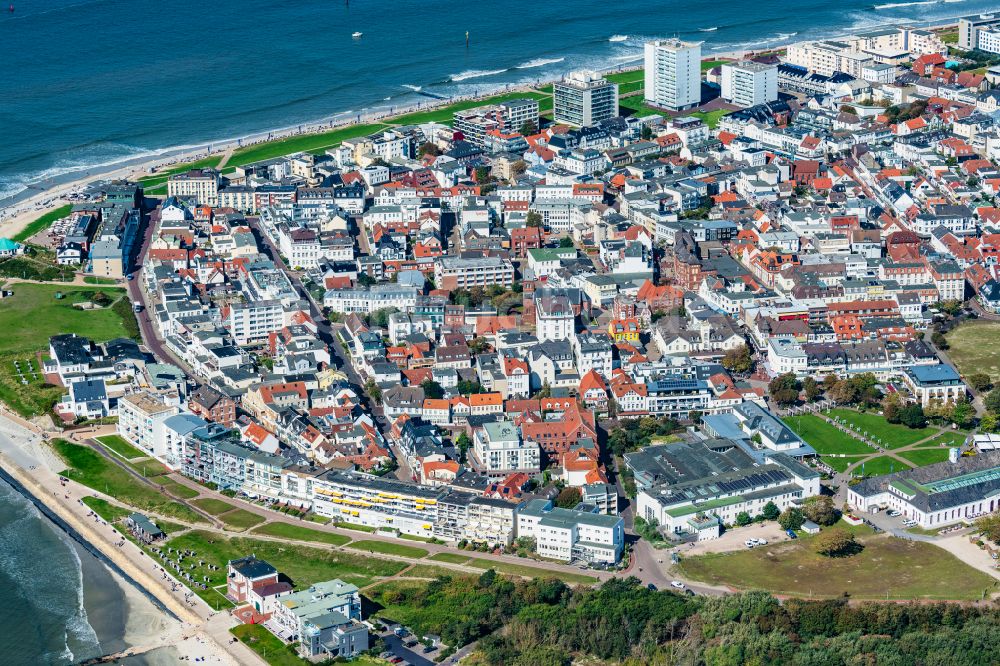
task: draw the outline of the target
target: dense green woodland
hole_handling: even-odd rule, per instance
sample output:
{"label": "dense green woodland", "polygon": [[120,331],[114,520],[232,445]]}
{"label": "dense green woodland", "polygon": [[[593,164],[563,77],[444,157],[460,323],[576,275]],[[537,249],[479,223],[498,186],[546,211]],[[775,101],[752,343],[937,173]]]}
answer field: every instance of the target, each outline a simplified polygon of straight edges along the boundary
{"label": "dense green woodland", "polygon": [[437,633],[450,645],[463,645],[476,640],[482,661],[493,666],[568,666],[573,658],[587,655],[609,662],[621,662],[629,666],[679,664],[722,666],[793,664],[806,666],[865,665],[979,665],[1000,663],[1000,610],[995,606],[936,604],[848,603],[846,599],[823,601],[788,600],[782,604],[764,591],[718,597],[687,597],[664,591],[649,591],[635,579],[612,579],[598,588],[571,588],[556,580],[512,581],[488,570],[478,579],[442,577],[430,583],[401,589],[385,588],[373,599],[384,607],[380,614],[405,622],[419,633]]}

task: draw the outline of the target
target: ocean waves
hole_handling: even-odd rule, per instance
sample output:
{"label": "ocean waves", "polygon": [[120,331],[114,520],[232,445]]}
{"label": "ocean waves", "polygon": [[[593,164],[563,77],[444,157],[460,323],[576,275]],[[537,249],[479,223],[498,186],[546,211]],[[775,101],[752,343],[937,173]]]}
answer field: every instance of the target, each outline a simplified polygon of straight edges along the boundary
{"label": "ocean waves", "polygon": [[558,58],[537,58],[523,63],[516,66],[515,69],[528,69],[542,67],[547,65],[560,63],[565,61],[565,57],[560,57]]}
{"label": "ocean waves", "polygon": [[876,5],[872,9],[879,10],[895,9],[899,8],[916,6],[931,5],[939,4],[939,0],[917,0],[919,1],[888,3]]}
{"label": "ocean waves", "polygon": [[509,71],[505,67],[504,69],[492,70],[467,70],[457,74],[451,74],[448,81],[455,82],[459,82],[467,80],[494,76]]}

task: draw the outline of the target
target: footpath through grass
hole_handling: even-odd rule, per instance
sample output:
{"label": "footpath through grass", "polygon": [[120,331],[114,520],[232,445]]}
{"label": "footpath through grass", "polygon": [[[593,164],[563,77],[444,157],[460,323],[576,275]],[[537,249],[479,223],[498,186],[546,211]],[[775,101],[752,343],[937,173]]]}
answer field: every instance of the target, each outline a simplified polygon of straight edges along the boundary
{"label": "footpath through grass", "polygon": [[860,599],[981,600],[985,592],[995,591],[997,580],[965,564],[949,553],[929,543],[904,540],[882,534],[863,536],[858,539],[865,546],[860,553],[849,557],[831,558],[812,552],[813,536],[753,549],[683,558],[679,566],[683,575],[693,580],[740,589],[759,589],[773,593],[808,598],[839,597],[845,593]]}
{"label": "footpath through grass", "polygon": [[279,522],[273,522],[256,528],[251,532],[251,536],[257,534],[294,540],[329,544],[335,546],[342,546],[351,541],[349,537],[342,535]]}
{"label": "footpath through grass", "polygon": [[481,558],[473,558],[468,562],[468,566],[485,570],[494,569],[501,573],[529,578],[555,578],[570,584],[585,584],[590,585],[598,582],[597,577],[560,571],[554,571],[525,565],[489,560]]}
{"label": "footpath through grass", "polygon": [[205,566],[203,574],[196,566],[197,580],[201,580],[201,576],[215,574],[219,584],[225,582],[226,562],[253,554],[270,563],[290,579],[296,589],[303,589],[314,583],[338,578],[361,587],[368,585],[380,578],[396,575],[405,567],[405,563],[371,556],[317,548],[306,545],[255,539],[250,536],[224,536],[216,533],[194,530],[168,541],[167,545],[176,548],[195,550],[197,559],[221,567],[221,571],[211,572]]}
{"label": "footpath through grass", "polygon": [[125,459],[130,460],[137,458],[147,457],[147,455],[133,446],[119,435],[107,435],[95,438],[101,445]]}
{"label": "footpath through grass", "polygon": [[379,553],[414,558],[425,558],[430,553],[425,549],[398,543],[370,540],[358,540],[347,544],[347,548],[369,551],[375,553]]}
{"label": "footpath through grass", "polygon": [[446,552],[440,552],[429,557],[428,559],[438,561],[455,564],[464,564],[469,561],[470,556],[461,554]]}
{"label": "footpath through grass", "polygon": [[165,496],[156,489],[142,483],[120,467],[102,456],[88,446],[80,445],[61,439],[55,439],[50,442],[53,449],[67,466],[62,475],[112,497],[143,512],[150,512],[191,523],[205,523],[204,519],[190,508]]}

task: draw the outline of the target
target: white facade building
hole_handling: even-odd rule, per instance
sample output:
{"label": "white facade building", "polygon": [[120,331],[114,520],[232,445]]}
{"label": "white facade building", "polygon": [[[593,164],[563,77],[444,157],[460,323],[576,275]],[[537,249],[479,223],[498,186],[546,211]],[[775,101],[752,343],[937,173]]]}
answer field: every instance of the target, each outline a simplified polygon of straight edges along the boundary
{"label": "white facade building", "polygon": [[676,39],[651,41],[645,44],[644,60],[645,72],[645,100],[653,105],[676,110],[691,108],[699,105],[701,100],[701,74],[700,70],[701,50],[701,43],[684,42]]}
{"label": "white facade building", "polygon": [[777,100],[778,96],[777,73],[777,65],[770,65],[749,61],[722,64],[721,72],[721,97],[726,101],[742,107],[749,107]]}

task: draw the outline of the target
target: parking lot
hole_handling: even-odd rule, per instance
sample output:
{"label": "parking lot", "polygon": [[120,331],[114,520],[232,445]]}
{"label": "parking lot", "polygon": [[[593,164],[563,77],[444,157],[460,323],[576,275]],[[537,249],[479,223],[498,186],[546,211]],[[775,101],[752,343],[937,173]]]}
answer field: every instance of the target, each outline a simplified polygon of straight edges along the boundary
{"label": "parking lot", "polygon": [[738,527],[728,530],[718,539],[696,542],[680,548],[677,552],[684,556],[689,556],[746,549],[745,541],[752,539],[764,539],[771,543],[790,539],[775,521],[760,522],[744,527]]}

